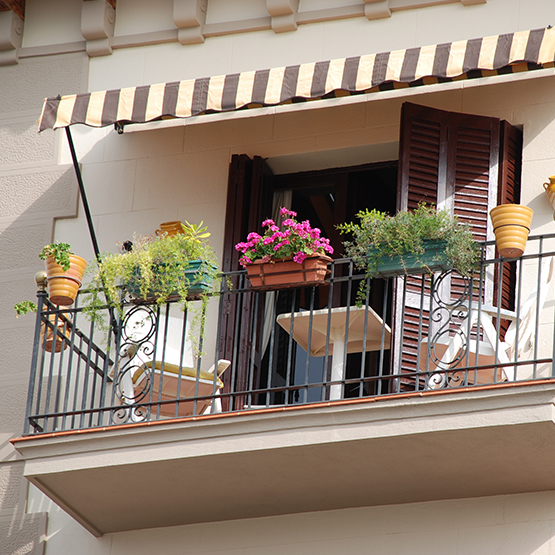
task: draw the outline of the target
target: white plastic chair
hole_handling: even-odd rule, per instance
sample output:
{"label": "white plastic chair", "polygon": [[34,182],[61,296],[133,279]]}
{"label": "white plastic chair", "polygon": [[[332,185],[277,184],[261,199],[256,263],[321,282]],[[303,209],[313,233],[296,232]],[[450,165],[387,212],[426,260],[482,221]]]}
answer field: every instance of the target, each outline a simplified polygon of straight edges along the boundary
{"label": "white plastic chair", "polygon": [[[428,382],[428,387],[435,389],[444,386],[447,380],[451,381],[450,373],[458,367],[475,365],[482,366],[498,364],[495,381],[516,380],[516,368],[514,364],[522,355],[524,351],[532,348],[536,326],[536,321],[542,310],[555,275],[554,268],[554,257],[548,257],[542,262],[538,298],[538,290],[534,289],[522,305],[518,313],[473,302],[467,309],[470,313],[459,331],[447,341],[440,342],[434,346],[438,360],[437,367],[441,372],[432,374]],[[494,317],[511,321],[505,335],[504,341],[499,340],[496,327],[493,322]],[[478,357],[476,357],[476,340],[471,338],[467,340],[467,331],[479,325],[483,332],[485,341],[478,341]],[[477,371],[478,377],[475,383],[493,383],[494,367],[487,369]],[[468,359],[462,352],[468,342]],[[427,343],[426,338],[422,343],[423,349]],[[472,377],[473,372],[469,370],[468,375]],[[490,377],[485,377],[486,371]]]}

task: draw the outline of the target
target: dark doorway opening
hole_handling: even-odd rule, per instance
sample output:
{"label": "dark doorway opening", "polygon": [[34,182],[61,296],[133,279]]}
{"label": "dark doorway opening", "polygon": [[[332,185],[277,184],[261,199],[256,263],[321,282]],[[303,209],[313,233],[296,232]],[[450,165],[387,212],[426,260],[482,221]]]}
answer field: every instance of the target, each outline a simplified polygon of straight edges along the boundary
{"label": "dark doorway opening", "polygon": [[[329,237],[334,250],[333,258],[340,258],[344,256],[343,242],[346,238],[337,231],[337,225],[346,221],[354,220],[359,210],[374,209],[394,214],[397,206],[397,182],[398,166],[396,161],[354,167],[281,175],[273,177],[273,212],[276,212],[276,201],[287,199],[287,208],[297,212],[298,221],[310,220],[312,227],[320,228],[324,236]],[[325,368],[325,357],[310,357],[304,349],[290,340],[290,336],[279,325],[275,324],[273,348],[263,341],[259,373],[259,389],[269,388],[276,390],[270,395],[269,404],[288,404],[316,402],[322,400],[322,389],[309,385],[329,381],[331,358]],[[306,310],[314,310],[355,304],[356,290],[352,290],[349,299],[346,287],[336,286],[331,297],[327,285],[322,287],[280,291],[266,301],[274,303],[272,319],[281,314]],[[343,397],[348,398],[374,394],[373,384],[359,379],[376,375],[379,362],[377,353],[367,352],[363,358],[362,353],[348,354],[345,377],[356,381],[345,386]],[[385,282],[381,280],[373,280],[370,291],[370,305],[379,315],[384,313],[383,303]],[[262,394],[257,401],[261,406],[268,402],[267,394]],[[391,317],[391,295],[386,310],[387,322]],[[389,353],[387,353],[384,368],[389,368]]]}

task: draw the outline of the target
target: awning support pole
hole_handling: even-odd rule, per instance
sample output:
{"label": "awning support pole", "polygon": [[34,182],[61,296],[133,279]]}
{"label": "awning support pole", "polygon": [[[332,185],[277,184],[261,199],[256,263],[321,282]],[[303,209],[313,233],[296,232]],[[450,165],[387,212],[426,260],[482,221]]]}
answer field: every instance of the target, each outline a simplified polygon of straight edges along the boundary
{"label": "awning support pole", "polygon": [[101,262],[100,252],[92,219],[86,194],[82,178],[82,176],[75,150],[73,141],[69,126],[66,126],[66,133],[77,179],[87,222],[95,256],[98,262]]}
{"label": "awning support pole", "polygon": [[[78,183],[90,235],[96,260],[100,263],[102,262],[93,222],[91,214],[79,164],[76,154],[72,137],[69,126],[65,127],[74,167]],[[110,305],[109,311],[112,328],[116,337],[118,328],[113,308]],[[109,303],[108,296],[106,301]]]}

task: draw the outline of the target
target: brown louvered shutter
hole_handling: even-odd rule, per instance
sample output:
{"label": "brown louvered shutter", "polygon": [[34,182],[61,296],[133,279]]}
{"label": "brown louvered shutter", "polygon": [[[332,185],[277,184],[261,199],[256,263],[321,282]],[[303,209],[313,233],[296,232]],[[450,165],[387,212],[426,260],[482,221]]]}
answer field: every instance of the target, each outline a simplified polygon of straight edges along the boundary
{"label": "brown louvered shutter", "polygon": [[[488,213],[490,208],[496,204],[498,187],[498,165],[500,158],[500,121],[494,118],[447,112],[405,103],[402,110],[399,171],[400,197],[398,204],[399,209],[413,209],[421,202],[438,205],[456,213],[463,222],[468,222],[477,241],[487,240]],[[403,331],[395,333],[394,365],[394,370],[403,373],[415,372],[420,338],[429,334],[427,312],[414,305],[414,300],[412,306],[396,306],[397,322],[401,313],[404,319]],[[413,277],[407,279],[407,298],[412,293],[419,297],[422,291],[422,279]],[[452,276],[448,293],[453,297],[460,295],[463,285],[461,278]],[[406,389],[414,387],[414,379],[401,379],[401,388]],[[398,284],[396,299],[402,299]],[[426,285],[423,293],[428,294],[430,288]],[[492,296],[492,292],[486,291],[485,295]],[[518,153],[518,146],[513,150]]]}
{"label": "brown louvered shutter", "polygon": [[[402,108],[399,165],[399,179],[398,210],[414,210],[420,202],[436,205],[438,201],[438,182],[445,182],[446,175],[448,119],[450,113],[408,103],[404,103]],[[423,286],[422,278],[410,276],[406,278],[406,291],[402,290],[401,280],[397,280],[397,286],[395,290],[395,322],[394,345],[392,361],[394,373],[412,374],[417,367],[418,353],[421,338],[428,334],[428,313],[425,307],[415,302],[414,296],[421,299],[420,292]],[[405,377],[400,380],[400,390],[413,389],[415,385],[413,378]]]}
{"label": "brown louvered shutter", "polygon": [[[269,215],[268,202],[271,209],[272,179],[273,175],[263,158],[256,156],[252,159],[244,155],[233,155],[229,173],[224,240],[223,267],[224,272],[240,270],[239,260],[240,256],[234,247],[238,242],[245,241],[249,232],[254,231],[262,232],[261,223],[264,216]],[[224,392],[246,390],[248,378],[247,374],[252,353],[253,319],[249,317],[242,318],[237,316],[250,314],[254,308],[254,299],[252,294],[244,294],[240,300],[238,295],[223,295],[223,308],[220,317],[221,330],[218,353],[218,357],[232,361],[232,368],[223,375]],[[224,411],[242,407],[242,398],[230,399],[224,397]],[[234,288],[242,285],[236,277],[232,280]],[[240,337],[237,348],[234,354],[234,340]]]}
{"label": "brown louvered shutter", "polygon": [[[507,122],[501,121],[501,141],[499,171],[499,184],[497,200],[497,204],[520,203],[522,151],[522,132]],[[502,279],[501,308],[509,310],[515,310],[516,275],[516,262],[504,262],[502,266]],[[497,271],[494,277],[495,286],[493,295],[494,303],[498,305],[499,277]],[[510,322],[503,319],[500,324],[502,341]]]}

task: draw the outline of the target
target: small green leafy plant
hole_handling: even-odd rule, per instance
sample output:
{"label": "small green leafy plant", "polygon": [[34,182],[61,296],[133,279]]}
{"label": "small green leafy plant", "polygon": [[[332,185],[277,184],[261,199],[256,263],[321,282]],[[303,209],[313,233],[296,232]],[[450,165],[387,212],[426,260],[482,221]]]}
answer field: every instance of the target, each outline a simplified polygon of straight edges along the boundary
{"label": "small green leafy plant", "polygon": [[448,263],[462,275],[468,276],[472,274],[479,259],[480,250],[472,235],[469,226],[460,222],[457,217],[444,210],[438,210],[434,207],[422,203],[413,211],[401,211],[393,216],[374,210],[362,210],[357,215],[361,223],[347,223],[337,226],[341,232],[351,234],[354,240],[344,242],[346,254],[353,258],[358,268],[366,272],[369,277],[377,276],[379,261],[385,257],[399,257],[405,269],[404,256],[411,253],[423,267],[427,267],[422,260],[425,251],[424,240],[444,241],[446,245],[445,253]]}
{"label": "small green leafy plant", "polygon": [[14,305],[14,309],[16,312],[16,317],[27,314],[29,312],[37,312],[37,307],[36,303],[27,300]]}
{"label": "small green leafy plant", "polygon": [[48,257],[52,256],[57,264],[61,266],[64,271],[69,270],[70,266],[70,255],[74,254],[71,250],[70,244],[57,242],[44,246],[38,257],[45,261]]}

